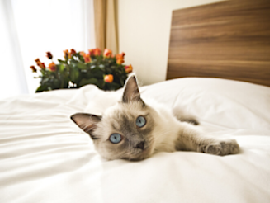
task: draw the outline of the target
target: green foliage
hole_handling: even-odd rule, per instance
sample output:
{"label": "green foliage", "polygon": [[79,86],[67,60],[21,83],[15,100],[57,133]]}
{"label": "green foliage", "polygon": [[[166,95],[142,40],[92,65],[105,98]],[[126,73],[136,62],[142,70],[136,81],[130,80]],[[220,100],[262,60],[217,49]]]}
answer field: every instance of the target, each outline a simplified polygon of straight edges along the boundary
{"label": "green foliage", "polygon": [[[40,86],[36,90],[36,92],[40,92],[66,88],[78,88],[90,84],[96,85],[99,88],[103,90],[116,90],[124,86],[125,81],[128,75],[125,70],[125,65],[121,63],[116,63],[116,58],[106,57],[100,54],[98,55],[93,55],[87,54],[81,55],[79,51],[78,53],[75,52],[69,56],[67,52],[64,60],[58,58],[58,64],[51,63],[49,67],[43,68],[39,67],[40,77]],[[112,74],[113,81],[105,81],[105,76]],[[84,61],[89,61],[90,56],[90,62],[86,63]],[[88,60],[84,58],[88,56]]]}

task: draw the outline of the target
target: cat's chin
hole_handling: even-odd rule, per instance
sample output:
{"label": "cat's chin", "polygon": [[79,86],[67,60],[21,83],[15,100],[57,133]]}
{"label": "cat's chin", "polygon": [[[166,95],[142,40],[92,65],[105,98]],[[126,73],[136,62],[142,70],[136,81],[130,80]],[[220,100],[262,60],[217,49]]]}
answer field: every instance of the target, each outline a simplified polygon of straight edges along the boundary
{"label": "cat's chin", "polygon": [[150,157],[153,153],[153,149],[147,148],[142,151],[138,153],[126,154],[124,155],[126,156],[110,156],[113,154],[105,154],[99,151],[99,154],[105,159],[110,160],[123,159],[133,161],[138,161],[146,159]]}
{"label": "cat's chin", "polygon": [[129,157],[125,157],[124,159],[132,161],[139,161],[149,158],[151,155],[153,150],[152,150],[149,148],[145,149],[142,151],[142,152],[135,155],[130,155]]}
{"label": "cat's chin", "polygon": [[135,161],[141,161],[145,159],[147,159],[151,156],[150,155],[148,156],[144,156],[133,158],[123,158],[126,160],[133,161],[137,162]]}

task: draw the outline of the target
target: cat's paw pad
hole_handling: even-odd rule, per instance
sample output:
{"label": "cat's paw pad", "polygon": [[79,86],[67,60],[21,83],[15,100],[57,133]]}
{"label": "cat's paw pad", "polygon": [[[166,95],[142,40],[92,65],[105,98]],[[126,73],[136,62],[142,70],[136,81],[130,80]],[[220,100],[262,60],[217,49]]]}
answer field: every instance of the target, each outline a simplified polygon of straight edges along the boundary
{"label": "cat's paw pad", "polygon": [[212,140],[207,143],[202,143],[204,144],[199,145],[199,149],[197,149],[201,152],[218,155],[222,155],[221,156],[229,154],[235,154],[239,153],[239,145],[236,141],[232,139],[227,139],[229,140],[218,140],[212,141]]}

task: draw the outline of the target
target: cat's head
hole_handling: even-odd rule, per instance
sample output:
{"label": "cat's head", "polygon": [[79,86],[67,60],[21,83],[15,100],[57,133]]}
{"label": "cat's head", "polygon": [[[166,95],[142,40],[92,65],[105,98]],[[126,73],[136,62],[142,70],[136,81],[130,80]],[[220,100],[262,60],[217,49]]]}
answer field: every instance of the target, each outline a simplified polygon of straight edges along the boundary
{"label": "cat's head", "polygon": [[121,159],[119,158],[137,160],[147,158],[154,152],[154,125],[155,127],[154,119],[157,115],[156,111],[151,107],[146,105],[144,101],[141,98],[135,76],[133,75],[127,80],[122,98],[122,100],[115,105],[107,109],[102,116],[82,113],[78,113],[71,116],[71,119],[92,138],[94,144],[96,149],[100,154],[103,157],[107,159]]}

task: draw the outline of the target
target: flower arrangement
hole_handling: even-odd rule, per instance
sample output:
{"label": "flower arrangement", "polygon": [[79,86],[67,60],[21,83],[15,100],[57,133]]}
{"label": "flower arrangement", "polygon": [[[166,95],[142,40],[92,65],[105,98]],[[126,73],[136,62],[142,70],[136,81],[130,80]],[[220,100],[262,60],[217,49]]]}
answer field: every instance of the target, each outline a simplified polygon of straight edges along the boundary
{"label": "flower arrangement", "polygon": [[87,54],[83,51],[77,52],[73,49],[69,50],[65,49],[64,52],[64,60],[58,58],[58,63],[53,62],[53,56],[50,52],[46,52],[46,57],[52,61],[47,66],[38,59],[35,60],[36,64],[39,68],[37,68],[34,66],[30,66],[32,72],[36,73],[39,72],[40,74],[38,78],[40,78],[40,86],[36,90],[36,92],[51,91],[49,90],[68,88],[78,88],[84,86],[88,84],[94,84],[99,88],[103,90],[116,90],[124,86],[125,81],[127,78],[129,73],[131,73],[133,69],[131,65],[124,65],[125,59],[124,61],[125,53],[113,55],[111,49],[105,49],[102,56],[100,49],[89,49]]}

